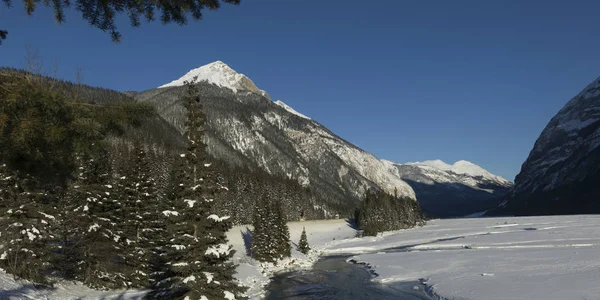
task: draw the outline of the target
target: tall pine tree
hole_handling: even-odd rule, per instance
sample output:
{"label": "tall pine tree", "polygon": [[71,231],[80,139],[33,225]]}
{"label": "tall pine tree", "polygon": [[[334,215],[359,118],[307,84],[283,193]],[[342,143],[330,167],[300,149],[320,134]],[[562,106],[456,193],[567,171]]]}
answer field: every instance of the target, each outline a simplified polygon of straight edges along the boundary
{"label": "tall pine tree", "polygon": [[66,234],[65,249],[66,260],[76,262],[75,278],[94,288],[121,288],[130,286],[123,272],[126,261],[123,244],[123,232],[118,226],[122,221],[122,204],[114,191],[114,182],[109,153],[101,147],[95,155],[83,155],[80,159],[80,165],[75,182],[66,199],[72,201],[65,204],[66,212],[64,221],[72,224],[71,229]]}
{"label": "tall pine tree", "polygon": [[169,297],[188,299],[242,299],[244,290],[234,279],[235,265],[230,261],[234,253],[231,246],[227,244],[226,232],[232,227],[228,216],[219,216],[213,213],[214,195],[224,189],[217,182],[217,176],[210,163],[205,144],[202,140],[205,128],[205,118],[200,105],[195,79],[191,82],[186,82],[187,92],[185,96],[185,105],[187,112],[186,132],[187,144],[186,152],[182,154],[174,172],[175,190],[172,194],[172,210],[166,210],[162,214],[169,217],[170,248],[168,253],[170,277],[165,279],[172,293]]}
{"label": "tall pine tree", "polygon": [[291,250],[289,234],[289,229],[287,225],[286,220],[282,207],[281,202],[277,200],[269,200],[267,190],[255,205],[253,220],[253,224],[254,230],[252,236],[251,254],[258,260],[262,262],[270,262],[275,263],[280,259],[291,256]]}
{"label": "tall pine tree", "polygon": [[286,217],[283,210],[282,204],[280,200],[274,200],[272,204],[272,209],[271,209],[273,221],[274,225],[272,229],[274,239],[276,240],[277,249],[277,253],[278,259],[282,259],[291,256],[291,250],[289,229],[287,225]]}
{"label": "tall pine tree", "polygon": [[123,241],[128,269],[127,275],[132,287],[146,287],[150,282],[150,263],[153,251],[153,239],[158,238],[155,234],[162,234],[155,228],[157,217],[159,212],[155,210],[157,201],[156,184],[151,175],[151,169],[148,154],[140,140],[135,139],[133,143],[132,156],[122,172],[119,182],[119,189],[123,203],[123,223],[119,224],[123,227]]}

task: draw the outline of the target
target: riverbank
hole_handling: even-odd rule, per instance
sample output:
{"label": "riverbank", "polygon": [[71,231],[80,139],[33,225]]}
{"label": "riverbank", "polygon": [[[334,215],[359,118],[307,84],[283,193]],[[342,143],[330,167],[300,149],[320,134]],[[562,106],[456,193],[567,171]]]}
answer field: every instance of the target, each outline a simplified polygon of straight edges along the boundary
{"label": "riverbank", "polygon": [[[249,291],[247,293],[251,299],[260,299],[264,297],[265,293],[265,288],[269,283],[271,278],[275,273],[306,268],[311,268],[315,262],[319,259],[324,250],[333,245],[338,241],[354,238],[356,235],[356,231],[346,220],[340,219],[333,220],[321,220],[297,222],[289,222],[288,226],[290,230],[290,237],[292,244],[292,257],[279,262],[275,265],[268,263],[261,263],[251,259],[247,252],[251,244],[251,233],[252,227],[247,225],[236,226],[228,232],[228,236],[229,242],[233,247],[236,252],[233,259],[238,266],[236,278],[243,284],[249,287]],[[296,245],[299,240],[303,228],[306,228],[308,242],[311,249],[307,256],[296,250]]]}

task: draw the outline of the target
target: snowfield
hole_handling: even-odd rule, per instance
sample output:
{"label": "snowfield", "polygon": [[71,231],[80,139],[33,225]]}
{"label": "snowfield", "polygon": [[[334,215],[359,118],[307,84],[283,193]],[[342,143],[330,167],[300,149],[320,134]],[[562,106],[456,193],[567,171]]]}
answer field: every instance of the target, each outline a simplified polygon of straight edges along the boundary
{"label": "snowfield", "polygon": [[[288,223],[293,247],[292,257],[276,265],[259,263],[250,259],[246,252],[250,242],[248,231],[253,229],[248,226],[236,226],[227,235],[235,251],[234,262],[239,264],[237,278],[245,285],[251,287],[247,294],[253,299],[261,299],[265,293],[264,289],[275,272],[300,268],[310,268],[320,255],[337,254],[353,255],[352,259],[369,264],[378,275],[374,280],[379,282],[412,281],[419,280],[427,285],[429,291],[437,299],[488,299],[492,300],[521,299],[531,300],[600,299],[600,216],[579,215],[571,216],[521,217],[435,220],[420,228],[385,233],[377,237],[355,238],[356,231],[344,220],[309,221]],[[11,276],[0,271],[0,299],[141,299],[144,291],[96,291],[71,283],[59,284],[55,290],[36,290],[31,285],[13,280]],[[308,255],[303,255],[294,249],[305,226],[309,243],[312,249]]]}
{"label": "snowfield", "polygon": [[[438,220],[429,222],[425,227],[385,234],[374,238],[352,239],[341,241],[327,248],[326,252],[333,254],[346,253],[363,253],[353,256],[355,260],[370,264],[379,276],[373,280],[383,282],[420,280],[428,286],[430,291],[443,299],[529,299],[559,300],[570,299],[600,299],[600,216],[561,216]],[[394,252],[395,246],[408,252]]]}

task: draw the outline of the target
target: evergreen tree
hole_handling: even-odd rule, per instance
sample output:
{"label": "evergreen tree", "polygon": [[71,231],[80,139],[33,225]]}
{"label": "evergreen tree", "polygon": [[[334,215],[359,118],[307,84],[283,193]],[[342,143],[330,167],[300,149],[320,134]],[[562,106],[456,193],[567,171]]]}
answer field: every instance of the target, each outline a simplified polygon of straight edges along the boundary
{"label": "evergreen tree", "polygon": [[151,175],[150,162],[146,150],[139,139],[135,139],[133,145],[133,157],[129,160],[130,164],[125,166],[120,179],[119,190],[123,199],[123,221],[120,225],[123,229],[123,238],[128,268],[128,279],[132,282],[131,287],[146,287],[149,283],[150,261],[152,256],[153,246],[152,240],[158,238],[156,234],[162,233],[156,221],[159,213],[156,209],[157,195],[155,182]]}
{"label": "evergreen tree", "polygon": [[365,200],[361,204],[355,213],[355,219],[359,228],[363,230],[364,235],[374,236],[381,232],[385,231],[402,229],[412,227],[422,221],[422,217],[420,211],[417,201],[406,198],[402,198],[377,191],[367,191]]}
{"label": "evergreen tree", "polygon": [[308,244],[306,231],[304,227],[303,226],[303,230],[301,234],[300,239],[298,243],[298,247],[297,250],[306,255],[310,250],[309,244]]}
{"label": "evergreen tree", "polygon": [[289,229],[287,225],[286,217],[283,210],[281,201],[275,200],[273,202],[271,211],[273,220],[272,235],[275,240],[277,247],[277,258],[280,259],[291,256],[291,250]]}
{"label": "evergreen tree", "polygon": [[191,82],[186,82],[187,92],[185,97],[187,113],[186,131],[187,145],[186,152],[180,155],[180,160],[174,173],[176,188],[171,197],[173,210],[163,211],[164,215],[169,216],[169,231],[171,247],[168,252],[169,272],[165,272],[169,277],[162,282],[167,282],[171,291],[170,297],[190,299],[216,299],[243,298],[244,289],[238,285],[234,278],[235,266],[229,261],[234,253],[231,246],[227,244],[226,231],[232,227],[227,216],[218,216],[212,212],[215,194],[223,189],[216,181],[216,173],[211,167],[205,145],[202,141],[205,117],[201,110],[195,79]]}
{"label": "evergreen tree", "polygon": [[66,261],[72,261],[76,263],[75,278],[94,288],[122,288],[128,286],[127,280],[123,271],[126,259],[122,242],[123,233],[118,226],[122,221],[122,206],[114,192],[114,185],[110,160],[108,152],[104,149],[100,149],[96,155],[83,155],[80,159],[80,165],[76,180],[67,198],[72,202],[66,204],[65,221],[75,226],[64,226],[72,229],[63,235],[65,239],[65,249]]}
{"label": "evergreen tree", "polygon": [[0,163],[6,164],[9,169],[32,177],[38,185],[33,188],[45,191],[64,187],[75,171],[77,153],[93,153],[93,148],[103,141],[108,134],[121,134],[125,124],[139,125],[142,119],[155,116],[155,109],[145,104],[126,102],[116,102],[109,105],[88,104],[52,88],[40,77],[35,77],[28,73],[10,72],[6,73],[2,72],[0,79],[0,148]]}
{"label": "evergreen tree", "polygon": [[275,253],[276,245],[270,233],[272,221],[270,217],[268,202],[265,198],[260,198],[255,205],[253,215],[253,220],[252,224],[254,229],[252,236],[251,255],[257,260],[263,262],[275,262]]}
{"label": "evergreen tree", "polygon": [[287,225],[285,216],[280,202],[275,200],[268,200],[269,191],[263,193],[263,197],[256,203],[253,220],[253,224],[254,230],[252,236],[252,243],[251,250],[253,257],[262,262],[270,262],[274,263],[283,258],[291,256],[291,250],[289,234],[289,229]]}
{"label": "evergreen tree", "polygon": [[4,206],[0,220],[1,237],[3,245],[0,256],[0,265],[13,276],[45,284],[49,283],[46,277],[51,256],[49,244],[52,239],[48,227],[55,217],[48,213],[50,208],[47,202],[52,202],[49,195],[43,192],[31,190],[32,178],[28,176],[11,173],[3,164],[2,177],[0,181],[0,194]]}

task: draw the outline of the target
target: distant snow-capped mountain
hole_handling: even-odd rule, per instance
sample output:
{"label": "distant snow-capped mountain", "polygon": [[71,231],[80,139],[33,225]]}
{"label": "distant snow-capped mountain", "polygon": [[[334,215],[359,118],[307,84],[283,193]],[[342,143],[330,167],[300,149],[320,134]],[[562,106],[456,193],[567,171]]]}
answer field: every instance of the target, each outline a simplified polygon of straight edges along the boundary
{"label": "distant snow-capped mountain", "polygon": [[421,162],[410,162],[406,165],[412,165],[419,166],[425,168],[428,166],[441,170],[445,171],[449,171],[456,174],[460,174],[467,175],[472,178],[477,177],[481,177],[485,180],[494,181],[502,185],[511,185],[510,181],[505,179],[500,176],[495,175],[491,173],[479,166],[475,164],[468,161],[462,160],[457,161],[452,165],[446,163],[441,160],[429,160]]}
{"label": "distant snow-capped mountain", "polygon": [[600,213],[600,189],[597,185],[600,181],[600,78],[598,78],[572,99],[552,118],[540,135],[515,180],[515,186],[492,214],[508,214],[528,215],[551,214]]}
{"label": "distant snow-capped mountain", "polygon": [[462,216],[489,209],[495,205],[500,197],[507,193],[512,184],[510,181],[491,173],[477,165],[464,160],[458,161],[451,165],[439,160],[430,160],[421,162],[413,162],[402,164],[387,161],[388,166],[396,171],[398,176],[408,183],[414,190],[418,200],[425,212],[434,217],[447,217]]}
{"label": "distant snow-capped mountain", "polygon": [[390,193],[397,189],[400,196],[416,199],[413,189],[404,181],[383,161],[337,136],[319,123],[300,113],[281,101],[274,102],[247,77],[238,73],[222,62],[218,61],[189,71],[182,77],[156,89],[145,91],[136,95],[137,101],[145,101],[154,103],[162,117],[182,132],[184,125],[184,108],[180,99],[184,92],[183,82],[197,76],[201,102],[207,115],[207,133],[206,140],[209,151],[213,156],[235,165],[263,169],[271,174],[298,181],[301,185],[310,185],[321,198],[325,198],[330,204],[348,208],[348,201],[360,201],[367,189],[380,189]]}

